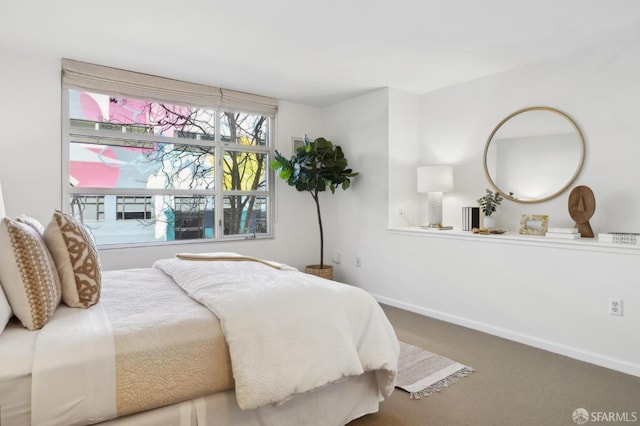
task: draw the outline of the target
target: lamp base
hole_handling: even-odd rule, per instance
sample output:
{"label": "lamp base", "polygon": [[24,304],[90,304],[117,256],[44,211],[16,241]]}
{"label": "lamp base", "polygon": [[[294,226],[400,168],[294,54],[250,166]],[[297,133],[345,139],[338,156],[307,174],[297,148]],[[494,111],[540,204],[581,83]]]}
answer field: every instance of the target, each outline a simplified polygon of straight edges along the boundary
{"label": "lamp base", "polygon": [[453,226],[438,225],[434,224],[429,224],[431,225],[424,226],[420,226],[421,228],[429,230],[453,230]]}

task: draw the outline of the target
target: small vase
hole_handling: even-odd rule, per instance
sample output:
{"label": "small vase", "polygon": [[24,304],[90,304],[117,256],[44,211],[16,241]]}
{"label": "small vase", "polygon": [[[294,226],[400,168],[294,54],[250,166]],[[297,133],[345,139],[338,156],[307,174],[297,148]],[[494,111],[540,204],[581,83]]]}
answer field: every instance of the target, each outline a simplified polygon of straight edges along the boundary
{"label": "small vase", "polygon": [[496,218],[493,216],[484,216],[483,219],[483,229],[494,229],[496,226]]}

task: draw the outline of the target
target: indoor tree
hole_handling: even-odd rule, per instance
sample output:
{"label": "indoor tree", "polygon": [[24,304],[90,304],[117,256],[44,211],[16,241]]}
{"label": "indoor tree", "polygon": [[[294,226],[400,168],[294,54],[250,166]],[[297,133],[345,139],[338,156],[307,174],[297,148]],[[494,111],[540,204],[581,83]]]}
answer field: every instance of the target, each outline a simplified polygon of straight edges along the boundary
{"label": "indoor tree", "polygon": [[340,146],[335,145],[330,141],[322,137],[310,142],[305,134],[303,146],[299,147],[290,159],[286,158],[276,150],[274,159],[270,164],[271,168],[278,171],[279,177],[301,192],[309,192],[315,204],[320,235],[320,269],[324,269],[324,237],[319,194],[329,189],[333,194],[338,186],[345,190],[350,187],[350,179],[359,174],[346,167],[348,163]]}

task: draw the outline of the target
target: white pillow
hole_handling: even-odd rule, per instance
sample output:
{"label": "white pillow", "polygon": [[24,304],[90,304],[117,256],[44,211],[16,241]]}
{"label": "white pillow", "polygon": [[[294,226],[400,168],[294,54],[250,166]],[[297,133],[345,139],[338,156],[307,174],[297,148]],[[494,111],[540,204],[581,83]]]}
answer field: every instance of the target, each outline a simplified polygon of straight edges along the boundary
{"label": "white pillow", "polygon": [[60,277],[62,288],[62,300],[69,306],[73,307],[86,308],[98,302],[101,289],[101,268],[99,255],[91,234],[86,230],[82,223],[69,214],[56,210],[51,220],[44,230],[44,240],[55,261],[56,268]]}
{"label": "white pillow", "polygon": [[41,236],[44,234],[44,226],[36,219],[32,217],[23,214],[15,218],[16,221],[32,226]]}
{"label": "white pillow", "polygon": [[5,217],[0,223],[0,281],[13,312],[26,328],[33,330],[43,327],[53,314],[61,299],[61,291],[59,278],[52,258],[40,234],[31,226]]}
{"label": "white pillow", "polygon": [[0,285],[0,334],[1,334],[12,315],[12,311],[7,299]]}

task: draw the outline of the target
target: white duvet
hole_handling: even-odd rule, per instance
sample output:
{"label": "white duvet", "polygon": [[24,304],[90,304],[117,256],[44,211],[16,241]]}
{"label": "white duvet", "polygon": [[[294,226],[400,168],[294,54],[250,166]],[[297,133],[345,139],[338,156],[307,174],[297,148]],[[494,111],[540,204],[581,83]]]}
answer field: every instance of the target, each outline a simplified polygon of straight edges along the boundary
{"label": "white duvet", "polygon": [[251,409],[270,404],[282,403],[299,394],[369,371],[376,371],[380,394],[385,397],[391,394],[395,384],[399,346],[393,329],[383,312],[373,297],[361,289],[294,271],[279,270],[258,262],[184,260],[175,258],[157,261],[153,266],[165,272],[193,298],[212,310],[220,319],[230,352],[238,406],[243,409]]}

